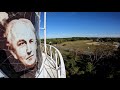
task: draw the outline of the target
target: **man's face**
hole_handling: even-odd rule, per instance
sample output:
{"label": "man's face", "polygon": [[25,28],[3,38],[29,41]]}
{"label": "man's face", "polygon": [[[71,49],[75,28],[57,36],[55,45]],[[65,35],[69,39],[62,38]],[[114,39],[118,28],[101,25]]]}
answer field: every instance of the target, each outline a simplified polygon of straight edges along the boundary
{"label": "man's face", "polygon": [[11,42],[13,50],[12,51],[14,55],[14,58],[15,56],[17,60],[18,59],[26,66],[30,66],[34,64],[36,60],[36,47],[37,49],[36,44],[36,38],[34,32],[31,30],[32,29],[24,24],[19,24],[15,25],[12,29],[11,34],[12,42]]}

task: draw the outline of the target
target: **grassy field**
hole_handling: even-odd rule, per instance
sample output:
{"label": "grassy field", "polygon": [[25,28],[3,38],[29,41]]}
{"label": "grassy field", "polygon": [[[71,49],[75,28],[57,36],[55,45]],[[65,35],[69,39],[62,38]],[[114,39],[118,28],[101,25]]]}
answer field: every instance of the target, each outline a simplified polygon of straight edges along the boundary
{"label": "grassy field", "polygon": [[[61,43],[56,43],[52,44],[51,42],[51,45],[55,46],[61,53],[62,54],[65,65],[67,79],[68,78],[76,77],[81,78],[87,78],[95,76],[94,77],[96,78],[103,77],[103,76],[107,78],[111,78],[111,74],[114,78],[115,76],[117,71],[120,71],[120,69],[118,69],[120,65],[120,59],[119,54],[117,50],[118,50],[116,46],[119,46],[119,43],[116,41],[101,41],[97,42],[96,40],[91,39],[89,40],[84,40],[66,41]],[[115,47],[117,52],[113,52],[115,51]],[[57,41],[59,42],[59,40]],[[118,72],[117,74],[119,74]]]}
{"label": "grassy field", "polygon": [[93,52],[93,51],[95,48],[100,46],[100,45],[104,46],[102,47],[105,48],[109,45],[113,47],[114,48],[113,44],[109,42],[103,42],[105,43],[101,42],[94,42],[91,40],[80,40],[76,41],[70,41],[59,44],[53,45],[56,46],[61,52],[62,53],[64,54],[66,50],[67,51],[76,51],[74,50],[79,51],[83,53],[89,52]]}

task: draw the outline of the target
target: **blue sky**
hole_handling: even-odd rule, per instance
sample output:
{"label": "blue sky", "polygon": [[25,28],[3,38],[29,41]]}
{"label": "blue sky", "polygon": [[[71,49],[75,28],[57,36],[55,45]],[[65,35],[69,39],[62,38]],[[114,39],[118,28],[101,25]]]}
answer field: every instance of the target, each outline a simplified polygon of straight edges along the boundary
{"label": "blue sky", "polygon": [[[120,12],[47,12],[47,33],[46,31],[47,38],[59,38],[76,37],[120,37]],[[41,15],[41,27],[43,27],[43,12]],[[43,30],[42,29],[40,34],[42,39],[43,37]]]}

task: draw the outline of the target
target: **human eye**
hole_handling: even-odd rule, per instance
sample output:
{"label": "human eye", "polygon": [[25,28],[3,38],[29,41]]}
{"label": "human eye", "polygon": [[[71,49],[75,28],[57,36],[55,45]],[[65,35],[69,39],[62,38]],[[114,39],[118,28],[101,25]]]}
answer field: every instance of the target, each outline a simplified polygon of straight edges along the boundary
{"label": "human eye", "polygon": [[31,38],[29,42],[31,43],[35,40],[32,39]]}
{"label": "human eye", "polygon": [[22,46],[27,43],[23,40],[18,42],[18,46]]}

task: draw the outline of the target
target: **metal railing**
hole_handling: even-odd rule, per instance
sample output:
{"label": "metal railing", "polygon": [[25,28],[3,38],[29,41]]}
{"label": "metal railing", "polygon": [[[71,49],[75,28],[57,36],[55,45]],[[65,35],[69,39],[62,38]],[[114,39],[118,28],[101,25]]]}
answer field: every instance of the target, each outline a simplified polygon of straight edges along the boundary
{"label": "metal railing", "polygon": [[59,78],[66,78],[66,74],[64,61],[62,56],[59,50],[55,47],[51,45],[46,44],[46,54],[45,51],[45,49],[43,44],[41,44],[41,46],[42,52],[45,53],[46,56],[47,57],[48,57],[53,61],[55,66],[55,70],[57,70],[58,79]]}

